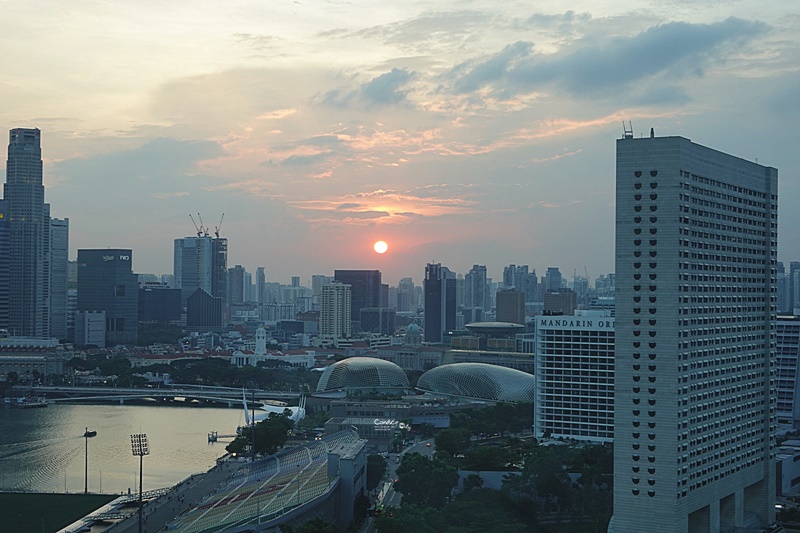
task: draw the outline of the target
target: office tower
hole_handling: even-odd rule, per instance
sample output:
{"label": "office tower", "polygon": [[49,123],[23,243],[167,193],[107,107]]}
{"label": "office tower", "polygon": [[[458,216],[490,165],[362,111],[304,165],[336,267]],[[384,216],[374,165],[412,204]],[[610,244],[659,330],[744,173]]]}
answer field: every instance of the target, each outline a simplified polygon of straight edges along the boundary
{"label": "office tower", "polygon": [[379,295],[380,299],[380,307],[386,308],[389,307],[389,285],[381,283],[380,287],[380,291]]}
{"label": "office tower", "polygon": [[78,297],[77,308],[79,312],[104,311],[106,323],[106,344],[136,344],[138,335],[138,278],[132,271],[132,251],[128,249],[78,249]]}
{"label": "office tower", "polygon": [[225,325],[225,304],[222,297],[212,296],[201,288],[197,288],[193,294],[187,299],[186,308],[186,326],[189,331],[197,332],[218,331],[222,330]]}
{"label": "office tower", "polygon": [[312,293],[315,298],[321,296],[322,288],[323,286],[328,285],[333,281],[333,277],[325,275],[312,275]]}
{"label": "office tower", "polygon": [[507,288],[516,288],[516,278],[515,280],[516,266],[512,264],[505,267],[503,273],[503,286]]}
{"label": "office tower", "polygon": [[546,292],[543,299],[543,310],[544,314],[555,314],[572,315],[577,308],[577,296],[575,292],[568,289],[561,289],[560,291]]}
{"label": "office tower", "polygon": [[653,531],[664,532],[721,532],[771,523],[774,519],[774,446],[775,402],[772,390],[777,212],[777,170],[724,154],[680,137],[635,138],[628,133],[617,142],[616,197],[616,299],[614,533]]}
{"label": "office tower", "polygon": [[4,188],[5,215],[8,219],[8,247],[4,249],[8,256],[8,268],[6,276],[8,281],[8,322],[0,326],[9,330],[12,335],[34,337],[48,337],[50,332],[49,250],[50,236],[50,206],[44,202],[44,188],[42,184],[42,165],[39,129],[16,128],[11,130]]}
{"label": "office tower", "polygon": [[75,343],[79,346],[95,346],[99,348],[106,348],[106,316],[105,311],[77,311],[75,314],[74,333],[73,331]]}
{"label": "office tower", "polygon": [[544,277],[544,289],[546,293],[548,291],[553,292],[557,292],[561,290],[562,286],[562,277],[560,272],[557,267],[548,267]]}
{"label": "office tower", "polygon": [[[211,268],[212,282],[210,295],[216,298],[220,298],[223,304],[228,300],[227,271],[227,264],[228,242],[226,238],[215,237],[211,242],[212,257],[211,262]],[[225,317],[225,311],[223,308],[223,320]]]}
{"label": "office tower", "polygon": [[239,305],[243,303],[245,299],[245,270],[243,266],[239,265],[236,265],[228,270],[228,283],[229,305]]}
{"label": "office tower", "polygon": [[791,314],[791,311],[789,303],[788,280],[785,270],[783,262],[778,261],[776,265],[776,281],[777,285],[776,298],[777,304],[776,302],[777,313]]}
{"label": "office tower", "polygon": [[501,290],[496,293],[496,321],[520,324],[525,324],[525,294],[520,291],[512,289]]}
{"label": "office tower", "polygon": [[491,305],[488,288],[486,265],[474,265],[464,277],[465,290],[464,293],[464,303],[465,307],[477,307],[486,310],[491,310]]}
{"label": "office tower", "polygon": [[465,279],[463,275],[459,273],[456,277],[456,308],[459,309],[465,306]]}
{"label": "office tower", "polygon": [[[533,297],[531,290],[531,277],[528,264],[519,266],[512,264],[504,268],[503,277],[503,286],[506,288],[512,288],[525,294],[525,301],[532,301]],[[534,290],[535,294],[535,272],[533,278]]]}
{"label": "office tower", "polygon": [[352,289],[351,285],[336,281],[321,287],[319,336],[323,339],[331,341],[352,336],[351,318],[352,302]]}
{"label": "office tower", "polygon": [[397,296],[397,312],[409,312],[416,309],[415,287],[412,278],[405,277],[401,279],[398,285]]}
{"label": "office tower", "polygon": [[50,331],[49,336],[60,339],[67,339],[67,321],[68,258],[69,219],[59,219],[53,218],[50,222]]}
{"label": "office tower", "polygon": [[615,336],[614,319],[602,311],[579,311],[573,316],[536,316],[536,368],[535,437],[558,437],[605,442],[612,442],[614,435],[614,370]]}
{"label": "office tower", "polygon": [[256,271],[255,292],[255,299],[257,303],[261,304],[266,303],[265,292],[266,279],[265,274],[265,267],[257,267]]}
{"label": "office tower", "polygon": [[252,303],[256,302],[255,294],[255,290],[253,280],[253,274],[245,270],[244,275],[244,301]]}
{"label": "office tower", "polygon": [[791,430],[800,428],[800,357],[800,317],[794,316],[778,316],[776,324],[776,354],[775,363],[776,369],[775,378],[777,424]]}
{"label": "office tower", "polygon": [[360,314],[360,322],[362,331],[366,332],[377,333],[383,335],[391,335],[395,334],[396,310],[384,307],[372,308],[366,307],[361,309]]}
{"label": "office tower", "polygon": [[799,306],[800,300],[800,262],[794,261],[790,262],[788,277],[789,306],[787,311],[793,314],[794,312],[794,308]]}
{"label": "office tower", "polygon": [[360,329],[360,310],[365,307],[381,307],[381,272],[378,270],[335,270],[334,275],[334,279],[338,282],[347,284],[352,287],[351,294],[351,319],[354,322],[353,327],[354,332]]}
{"label": "office tower", "polygon": [[138,293],[138,319],[140,324],[146,323],[163,325],[180,323],[182,311],[180,300],[181,290],[170,288],[167,284],[159,282],[148,282],[139,286]]}
{"label": "office tower", "polygon": [[447,267],[443,267],[440,263],[426,265],[423,285],[425,310],[424,311],[424,342],[442,343],[444,333],[455,329],[456,321],[456,277]]}
{"label": "office tower", "polygon": [[[9,254],[5,253],[0,253],[0,329],[6,329],[9,327],[10,315],[10,289]],[[10,238],[9,218],[7,213],[8,203],[4,200],[0,199],[0,250],[9,250]]]}
{"label": "office tower", "polygon": [[299,276],[292,276],[291,279],[291,286],[294,287],[300,287],[301,285]]}
{"label": "office tower", "polygon": [[535,270],[534,270],[528,274],[528,282],[526,286],[526,302],[531,302],[538,301],[539,289],[538,277],[537,276]]}
{"label": "office tower", "polygon": [[227,239],[204,236],[179,238],[174,240],[174,266],[175,288],[181,289],[181,300],[182,306],[186,307],[186,301],[199,287],[211,296],[221,298],[225,303],[227,296]]}

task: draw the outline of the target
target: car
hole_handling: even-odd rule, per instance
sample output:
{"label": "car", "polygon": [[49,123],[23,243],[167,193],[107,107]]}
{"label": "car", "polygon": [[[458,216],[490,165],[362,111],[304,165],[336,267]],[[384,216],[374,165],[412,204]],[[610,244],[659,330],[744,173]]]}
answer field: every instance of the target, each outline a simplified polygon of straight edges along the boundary
{"label": "car", "polygon": [[430,443],[426,443],[426,447],[431,447],[431,443],[429,442]]}

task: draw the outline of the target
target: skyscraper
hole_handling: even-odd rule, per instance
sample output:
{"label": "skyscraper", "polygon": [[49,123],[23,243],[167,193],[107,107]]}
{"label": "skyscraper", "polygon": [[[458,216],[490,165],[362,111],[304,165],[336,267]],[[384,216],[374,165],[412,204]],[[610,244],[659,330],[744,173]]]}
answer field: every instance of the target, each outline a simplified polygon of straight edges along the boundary
{"label": "skyscraper", "polygon": [[0,326],[8,329],[12,335],[37,337],[47,337],[50,333],[50,274],[49,270],[50,252],[50,206],[44,202],[44,188],[42,184],[42,165],[39,129],[16,128],[11,130],[8,152],[6,181],[4,187],[5,215],[8,219],[7,273],[0,275],[7,279],[8,293],[8,322]]}
{"label": "skyscraper", "polygon": [[[0,253],[0,329],[8,328],[10,324],[10,274],[9,269],[10,261],[9,254],[5,253]],[[4,200],[0,199],[0,250],[9,250],[9,246],[10,232],[8,210],[8,202]]]}
{"label": "skyscraper", "polygon": [[181,289],[181,298],[182,306],[186,307],[186,301],[199,287],[211,296],[221,298],[224,303],[227,298],[227,238],[214,238],[207,236],[178,238],[174,240],[174,266],[175,288]]}
{"label": "skyscraper", "polygon": [[50,328],[49,336],[63,340],[67,338],[67,313],[68,267],[69,219],[59,219],[53,218],[50,222]]}
{"label": "skyscraper", "polygon": [[352,289],[351,312],[351,319],[353,323],[354,330],[360,329],[360,310],[365,307],[382,307],[381,298],[381,272],[378,270],[335,270],[334,277],[336,281],[350,285]]}
{"label": "skyscraper", "polygon": [[557,292],[561,290],[562,286],[562,276],[558,267],[548,267],[544,279],[544,290],[547,292]]}
{"label": "skyscraper", "polygon": [[718,532],[769,524],[774,518],[774,447],[775,401],[772,389],[775,268],[777,245],[777,171],[695,144],[681,137],[637,138],[629,134],[617,141],[616,200],[616,299],[614,533],[651,531],[666,532]]}
{"label": "skyscraper", "polygon": [[236,265],[228,270],[228,283],[229,305],[241,305],[245,300],[245,268],[241,265]]}
{"label": "skyscraper", "polygon": [[525,293],[514,289],[499,290],[496,294],[496,320],[499,322],[506,322],[520,324],[525,324]]}
{"label": "skyscraper", "polygon": [[425,277],[423,282],[424,298],[424,342],[442,343],[444,332],[455,330],[456,322],[456,277],[454,273],[439,263],[425,265]]}
{"label": "skyscraper", "polygon": [[135,344],[138,337],[138,278],[132,271],[132,251],[128,249],[78,249],[78,312],[104,311],[106,323],[106,344]]}
{"label": "skyscraper", "polygon": [[257,303],[262,304],[267,303],[266,300],[265,288],[266,282],[265,271],[265,267],[256,267],[255,295],[255,299]]}
{"label": "skyscraper", "polygon": [[800,316],[779,316],[776,325],[776,354],[775,367],[776,413],[778,425],[793,430],[800,428],[800,374],[798,370],[800,366]]}
{"label": "skyscraper", "polygon": [[483,310],[491,310],[491,297],[490,299],[487,283],[487,270],[485,265],[479,265],[475,264],[468,273],[464,276],[465,284],[465,307],[472,307],[479,308]]}
{"label": "skyscraper", "polygon": [[320,310],[319,336],[326,341],[334,341],[338,339],[351,337],[351,312],[352,304],[351,300],[352,290],[350,285],[335,281],[321,287]]}

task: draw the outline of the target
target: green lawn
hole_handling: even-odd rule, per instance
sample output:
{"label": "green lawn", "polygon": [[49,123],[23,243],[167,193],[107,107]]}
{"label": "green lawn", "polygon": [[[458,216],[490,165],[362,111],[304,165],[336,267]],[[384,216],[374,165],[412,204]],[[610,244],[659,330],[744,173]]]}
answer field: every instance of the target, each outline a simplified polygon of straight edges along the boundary
{"label": "green lawn", "polygon": [[119,497],[106,495],[17,493],[0,493],[0,530],[11,532],[43,532],[48,533],[58,531],[105,504]]}

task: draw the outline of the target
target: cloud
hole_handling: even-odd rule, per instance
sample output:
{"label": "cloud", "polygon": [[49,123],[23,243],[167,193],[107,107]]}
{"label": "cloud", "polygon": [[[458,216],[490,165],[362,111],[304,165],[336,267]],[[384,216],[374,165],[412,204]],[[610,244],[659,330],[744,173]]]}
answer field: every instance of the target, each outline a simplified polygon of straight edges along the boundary
{"label": "cloud", "polygon": [[[550,55],[534,54],[532,43],[518,42],[485,59],[461,63],[450,71],[452,91],[456,93],[472,92],[487,88],[500,93],[517,94],[552,87],[580,96],[601,96],[612,94],[658,76],[669,79],[702,76],[706,67],[734,55],[745,44],[769,30],[766,24],[734,18],[729,18],[723,21],[710,24],[694,24],[682,22],[673,22],[655,26],[633,36],[607,39],[600,37],[587,37],[571,50]],[[674,87],[670,91],[652,92],[647,98],[642,94],[641,101],[683,100],[687,97]]]}
{"label": "cloud", "polygon": [[340,107],[346,107],[356,105],[375,105],[379,106],[403,104],[408,94],[408,90],[401,90],[413,79],[414,74],[406,69],[393,68],[390,72],[382,74],[361,85],[357,90],[349,91],[345,88],[340,88],[329,91],[322,98],[323,104]]}
{"label": "cloud", "polygon": [[277,37],[269,35],[245,33],[235,33],[233,36],[236,41],[247,45],[258,51],[275,48],[277,43],[279,40]]}
{"label": "cloud", "polygon": [[77,184],[86,180],[99,182],[104,185],[110,185],[116,188],[127,188],[132,182],[139,181],[149,182],[158,187],[166,185],[160,178],[169,177],[185,176],[194,171],[200,162],[224,155],[219,143],[203,140],[192,140],[184,141],[167,138],[157,138],[135,149],[119,151],[90,158],[69,159],[56,163],[54,173],[67,176]]}
{"label": "cloud", "polygon": [[470,186],[460,185],[452,186],[440,185],[434,188],[423,187],[406,191],[390,189],[379,189],[359,192],[333,197],[322,197],[311,200],[299,200],[288,203],[304,212],[303,217],[315,222],[334,221],[345,223],[361,223],[366,220],[382,219],[388,223],[404,223],[411,219],[421,219],[427,217],[439,217],[457,214],[468,214],[476,209],[478,202],[475,198]]}

